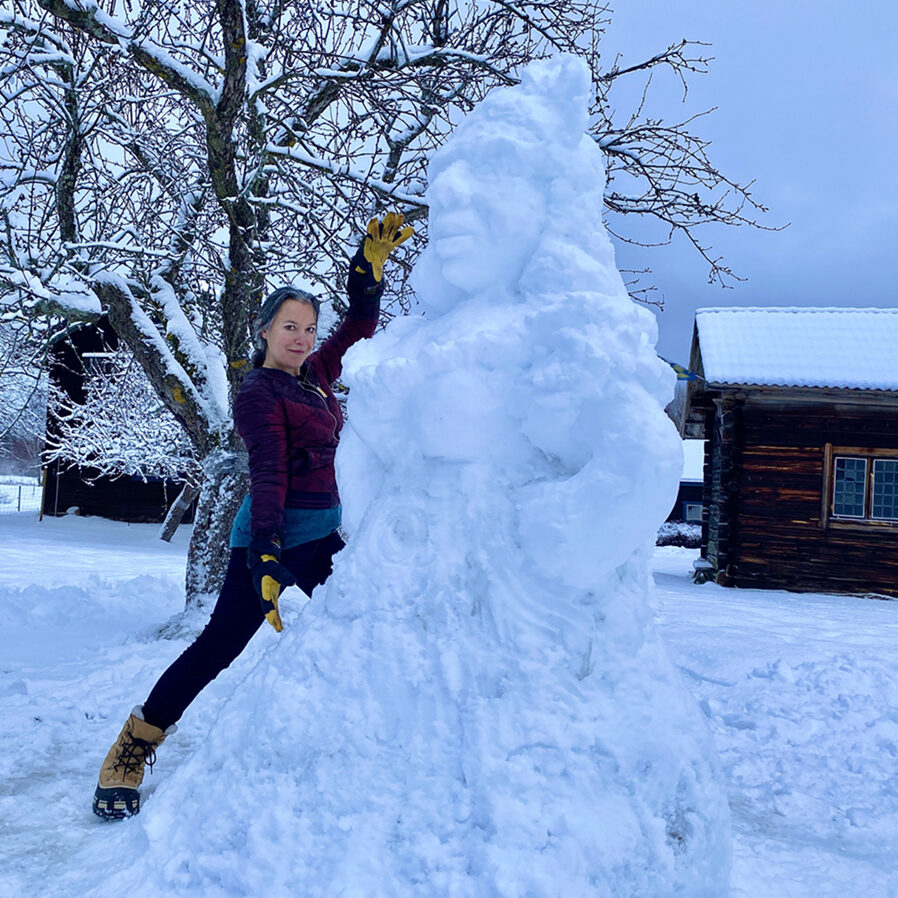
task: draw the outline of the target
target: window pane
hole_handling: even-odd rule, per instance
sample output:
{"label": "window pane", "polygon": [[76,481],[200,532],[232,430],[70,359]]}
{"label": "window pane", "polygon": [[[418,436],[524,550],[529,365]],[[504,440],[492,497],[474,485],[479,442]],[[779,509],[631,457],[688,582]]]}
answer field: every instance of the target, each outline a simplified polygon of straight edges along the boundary
{"label": "window pane", "polygon": [[873,501],[872,516],[876,519],[898,520],[898,460],[875,459],[873,470],[874,479],[873,486]]}
{"label": "window pane", "polygon": [[835,476],[833,510],[833,515],[864,518],[865,512],[866,459],[859,458],[837,457],[835,461]]}

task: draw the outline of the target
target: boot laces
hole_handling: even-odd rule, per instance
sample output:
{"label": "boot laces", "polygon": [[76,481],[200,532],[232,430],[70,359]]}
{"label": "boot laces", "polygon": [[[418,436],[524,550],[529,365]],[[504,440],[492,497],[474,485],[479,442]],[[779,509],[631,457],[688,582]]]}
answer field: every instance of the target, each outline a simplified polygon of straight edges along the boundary
{"label": "boot laces", "polygon": [[147,764],[151,773],[156,760],[154,743],[143,740],[129,734],[113,767],[114,770],[122,769],[125,775],[139,772],[143,764]]}

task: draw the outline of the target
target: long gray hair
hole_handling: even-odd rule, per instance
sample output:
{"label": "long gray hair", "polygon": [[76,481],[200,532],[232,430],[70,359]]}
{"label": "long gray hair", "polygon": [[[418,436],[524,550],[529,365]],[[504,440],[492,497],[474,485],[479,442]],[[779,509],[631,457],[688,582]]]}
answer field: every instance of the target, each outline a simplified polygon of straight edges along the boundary
{"label": "long gray hair", "polygon": [[309,304],[315,310],[316,322],[319,314],[320,303],[317,298],[303,290],[290,286],[284,286],[276,289],[267,297],[260,308],[252,327],[252,335],[254,351],[252,358],[252,368],[262,367],[266,356],[267,348],[266,341],[261,332],[270,328],[278,312],[285,301],[291,299]]}

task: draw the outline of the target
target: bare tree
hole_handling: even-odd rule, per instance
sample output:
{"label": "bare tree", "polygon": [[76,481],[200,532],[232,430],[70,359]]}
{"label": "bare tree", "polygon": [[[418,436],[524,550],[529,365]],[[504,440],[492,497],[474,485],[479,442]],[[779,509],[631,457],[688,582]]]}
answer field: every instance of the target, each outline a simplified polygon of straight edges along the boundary
{"label": "bare tree", "polygon": [[28,473],[34,476],[39,472],[41,451],[43,447],[47,404],[47,385],[40,366],[40,359],[36,356],[39,343],[32,339],[27,329],[0,323],[0,473]]}
{"label": "bare tree", "polygon": [[[644,119],[639,109],[621,126],[609,110],[608,91],[616,79],[666,67],[682,78],[705,65],[684,42],[631,69],[602,70],[598,46],[608,11],[602,0],[384,0],[349,0],[333,5],[262,0],[207,0],[183,5],[154,0],[133,6],[124,0],[12,0],[11,11],[0,12],[2,83],[0,126],[0,300],[21,319],[93,318],[104,311],[163,403],[185,431],[203,468],[202,495],[188,563],[188,602],[216,591],[226,562],[220,546],[246,485],[228,403],[246,370],[248,324],[267,286],[292,281],[316,288],[340,305],[347,258],[367,216],[398,206],[426,238],[425,176],[427,159],[462,116],[496,86],[513,84],[517,70],[529,60],[562,51],[583,57],[594,75],[596,139],[610,156],[609,211],[656,215],[691,236],[693,224],[708,221],[739,223],[753,202],[746,190],[718,175],[685,122],[670,126]],[[425,240],[404,246],[393,272],[390,312],[399,313],[413,302],[405,277]],[[619,187],[625,173],[640,188],[626,192]]]}
{"label": "bare tree", "polygon": [[[709,224],[744,225],[777,230],[758,221],[759,214],[770,211],[754,199],[750,191],[753,182],[742,185],[719,171],[706,154],[711,142],[692,132],[694,123],[714,110],[706,110],[674,123],[643,114],[653,72],[661,68],[680,81],[686,99],[689,74],[705,74],[712,59],[704,54],[706,43],[682,40],[649,59],[622,68],[616,60],[609,71],[598,76],[600,124],[594,134],[608,161],[608,182],[605,193],[609,230],[618,240],[643,246],[666,245],[678,234],[685,238],[708,264],[708,282],[727,286],[738,278],[722,257],[710,255],[710,248],[700,240],[701,226]],[[604,110],[611,110],[610,93],[617,79],[647,73],[640,104],[619,122]],[[648,218],[661,225],[668,235],[660,243],[648,244],[627,235],[624,224],[614,225],[628,217]],[[663,307],[663,302],[652,297],[656,287],[641,287],[641,276],[651,273],[649,268],[636,272],[628,287],[634,299]]]}

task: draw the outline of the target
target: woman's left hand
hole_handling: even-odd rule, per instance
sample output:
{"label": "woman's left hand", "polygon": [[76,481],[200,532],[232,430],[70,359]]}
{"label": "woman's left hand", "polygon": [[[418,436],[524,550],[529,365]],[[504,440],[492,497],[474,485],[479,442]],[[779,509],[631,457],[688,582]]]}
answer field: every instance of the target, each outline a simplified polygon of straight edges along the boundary
{"label": "woman's left hand", "polygon": [[[404,215],[399,212],[388,212],[381,221],[376,218],[371,219],[368,223],[362,249],[365,260],[371,265],[371,271],[376,282],[381,283],[384,265],[391,252],[414,234],[414,229],[410,226],[403,227]],[[360,270],[359,273],[366,273]]]}
{"label": "woman's left hand", "polygon": [[296,584],[296,579],[290,571],[279,562],[283,540],[280,530],[272,528],[254,533],[247,553],[247,561],[255,590],[259,596],[262,612],[266,620],[280,633],[283,628],[278,606],[278,600],[283,588]]}
{"label": "woman's left hand", "polygon": [[260,602],[263,614],[265,618],[277,632],[282,632],[283,626],[279,612],[278,600],[283,589],[287,586],[294,585],[296,581],[292,574],[271,555],[262,555],[260,561],[252,570],[253,581],[260,598]]}

